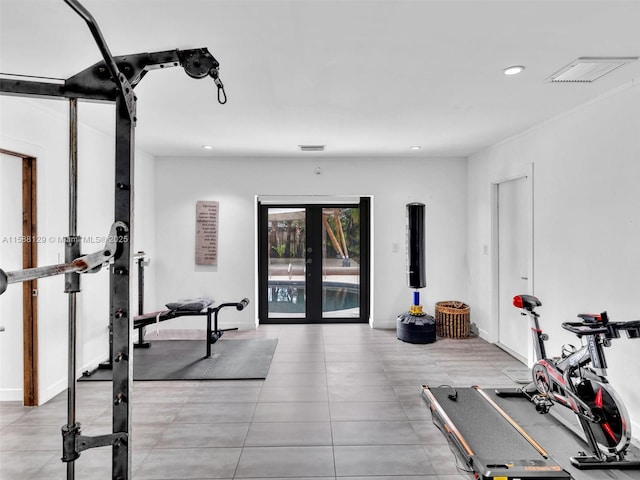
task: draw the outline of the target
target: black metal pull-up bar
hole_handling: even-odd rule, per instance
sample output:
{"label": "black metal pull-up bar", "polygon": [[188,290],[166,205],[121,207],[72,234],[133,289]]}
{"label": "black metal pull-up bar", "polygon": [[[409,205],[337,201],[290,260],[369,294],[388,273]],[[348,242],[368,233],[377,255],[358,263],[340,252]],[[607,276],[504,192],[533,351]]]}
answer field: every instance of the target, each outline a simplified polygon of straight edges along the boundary
{"label": "black metal pull-up bar", "polygon": [[[64,0],[76,13],[84,19],[88,26],[101,53],[105,63],[111,74],[113,81],[117,83],[121,82],[120,72],[114,61],[113,57],[97,23],[94,18],[88,10],[76,0]],[[121,92],[125,93],[124,85],[120,83]]]}

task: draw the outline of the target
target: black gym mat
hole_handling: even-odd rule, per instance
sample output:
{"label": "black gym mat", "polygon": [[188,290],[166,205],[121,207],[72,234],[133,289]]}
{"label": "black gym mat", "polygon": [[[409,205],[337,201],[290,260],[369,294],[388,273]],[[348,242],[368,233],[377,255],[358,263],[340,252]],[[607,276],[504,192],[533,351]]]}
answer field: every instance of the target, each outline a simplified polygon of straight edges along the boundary
{"label": "black gym mat", "polygon": [[[133,380],[138,381],[197,380],[223,380],[262,379],[266,378],[277,343],[277,339],[222,339],[212,345],[211,358],[204,358],[205,350],[205,342],[201,340],[164,340],[152,341],[150,348],[134,349]],[[78,381],[112,381],[112,372],[108,369],[99,369],[88,375],[83,375]]]}

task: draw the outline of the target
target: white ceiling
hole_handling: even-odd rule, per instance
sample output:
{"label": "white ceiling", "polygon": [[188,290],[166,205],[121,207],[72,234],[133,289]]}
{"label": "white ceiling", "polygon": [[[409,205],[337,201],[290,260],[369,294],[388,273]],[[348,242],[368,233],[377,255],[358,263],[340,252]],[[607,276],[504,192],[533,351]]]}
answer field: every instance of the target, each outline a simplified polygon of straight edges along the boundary
{"label": "white ceiling", "polygon": [[[545,79],[580,56],[640,56],[640,0],[564,1],[557,0],[447,1],[417,0],[80,0],[97,20],[113,55],[207,47],[221,64],[220,76],[226,87],[228,104],[218,105],[212,79],[191,80],[180,67],[148,73],[138,87],[137,145],[155,155],[388,157],[405,156],[466,156],[640,78],[640,61],[629,64],[591,84],[550,84]],[[0,72],[66,78],[102,59],[85,23],[61,0],[0,0]],[[299,153],[299,144],[326,144],[325,153]],[[527,67],[519,76],[505,77],[502,69],[515,63]],[[112,129],[112,120],[94,120],[97,128]],[[109,112],[110,107],[92,106],[80,111]],[[201,149],[206,143],[215,147],[210,152]],[[422,145],[420,152],[408,149],[411,145]]]}

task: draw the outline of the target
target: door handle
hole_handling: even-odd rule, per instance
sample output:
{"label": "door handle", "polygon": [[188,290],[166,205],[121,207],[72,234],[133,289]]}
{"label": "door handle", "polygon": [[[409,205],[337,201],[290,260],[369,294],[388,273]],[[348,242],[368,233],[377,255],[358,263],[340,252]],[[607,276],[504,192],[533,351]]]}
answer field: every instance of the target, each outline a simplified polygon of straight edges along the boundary
{"label": "door handle", "polygon": [[522,280],[528,280],[528,277],[524,276],[520,277]]}

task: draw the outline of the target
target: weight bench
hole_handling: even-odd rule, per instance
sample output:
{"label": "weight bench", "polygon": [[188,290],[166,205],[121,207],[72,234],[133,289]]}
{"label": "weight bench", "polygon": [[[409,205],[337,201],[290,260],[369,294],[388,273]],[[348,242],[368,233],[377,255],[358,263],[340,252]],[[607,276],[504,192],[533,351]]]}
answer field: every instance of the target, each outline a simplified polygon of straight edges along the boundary
{"label": "weight bench", "polygon": [[245,298],[239,302],[227,303],[221,304],[215,307],[210,306],[203,310],[180,310],[180,309],[160,311],[138,315],[134,317],[134,329],[138,329],[138,341],[134,344],[134,348],[150,348],[150,343],[144,341],[144,335],[143,328],[150,325],[180,317],[191,316],[206,316],[207,320],[206,339],[206,358],[211,357],[211,346],[222,336],[225,331],[238,330],[237,326],[234,328],[220,329],[218,326],[218,315],[221,309],[229,307],[234,307],[239,311],[243,310],[249,303],[249,299]]}

